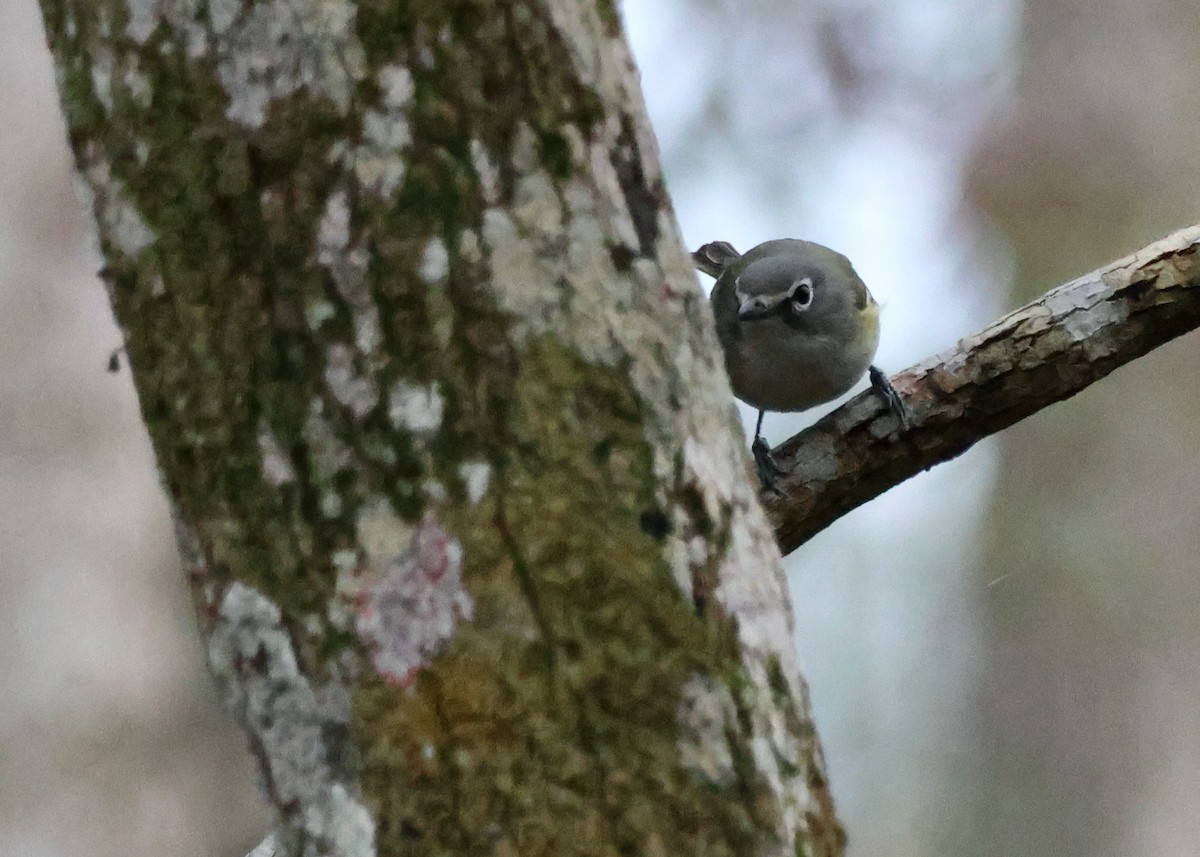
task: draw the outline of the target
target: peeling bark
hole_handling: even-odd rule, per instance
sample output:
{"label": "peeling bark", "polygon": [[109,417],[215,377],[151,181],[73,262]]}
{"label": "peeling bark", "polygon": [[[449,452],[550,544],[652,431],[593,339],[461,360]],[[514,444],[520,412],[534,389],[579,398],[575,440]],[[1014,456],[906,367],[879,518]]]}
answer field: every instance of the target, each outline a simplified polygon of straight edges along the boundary
{"label": "peeling bark", "polygon": [[272,839],[285,853],[345,855],[452,853],[838,854],[843,849],[792,639],[790,604],[777,549],[750,482],[708,309],[681,248],[628,50],[608,0],[409,2],[402,0],[41,0],[84,200],[95,216],[107,283],[166,488],[215,673],[248,734],[280,823]]}
{"label": "peeling bark", "polygon": [[911,410],[914,426],[903,432],[874,393],[864,393],[782,444],[772,454],[787,473],[777,481],[781,493],[762,496],[784,554],[792,551],[838,518],[908,478],[963,453],[976,442],[1052,404],[1072,396],[1120,366],[1200,325],[1200,225],[1180,231],[1135,253],[1055,289],[960,342],[955,347],[894,376],[892,380]]}

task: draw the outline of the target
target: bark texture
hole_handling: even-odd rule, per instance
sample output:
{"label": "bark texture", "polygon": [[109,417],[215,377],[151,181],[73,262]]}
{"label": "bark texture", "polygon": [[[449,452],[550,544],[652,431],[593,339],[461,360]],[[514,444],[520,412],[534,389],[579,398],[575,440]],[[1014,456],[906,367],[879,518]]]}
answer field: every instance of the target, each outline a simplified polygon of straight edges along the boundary
{"label": "bark texture", "polygon": [[964,452],[981,439],[1078,392],[1120,366],[1200,325],[1200,226],[1192,226],[1051,291],[944,352],[893,377],[892,381],[912,411],[912,428],[903,432],[875,395],[867,392],[779,446],[773,453],[787,474],[778,481],[779,493],[764,492],[763,498],[783,553],[789,553],[844,514],[912,476]]}
{"label": "bark texture", "polygon": [[265,789],[281,820],[276,842],[289,854],[836,854],[843,849],[791,637],[789,597],[769,527],[751,488],[708,310],[680,244],[615,5],[605,0],[256,0],[41,0],[82,190],[96,220],[107,283],[168,495],[214,669],[261,762]]}

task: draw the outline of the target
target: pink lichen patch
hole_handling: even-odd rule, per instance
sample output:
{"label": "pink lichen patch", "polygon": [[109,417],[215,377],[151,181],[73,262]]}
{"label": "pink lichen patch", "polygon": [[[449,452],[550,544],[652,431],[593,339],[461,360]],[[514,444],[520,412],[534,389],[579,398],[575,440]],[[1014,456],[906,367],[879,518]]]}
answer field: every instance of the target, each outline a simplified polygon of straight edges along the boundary
{"label": "pink lichen patch", "polygon": [[408,687],[454,634],[458,621],[472,619],[473,601],[462,584],[462,545],[438,524],[431,511],[427,513],[415,529],[408,547],[389,561],[376,578],[364,582],[355,599],[357,634],[367,648],[376,670],[389,683]]}

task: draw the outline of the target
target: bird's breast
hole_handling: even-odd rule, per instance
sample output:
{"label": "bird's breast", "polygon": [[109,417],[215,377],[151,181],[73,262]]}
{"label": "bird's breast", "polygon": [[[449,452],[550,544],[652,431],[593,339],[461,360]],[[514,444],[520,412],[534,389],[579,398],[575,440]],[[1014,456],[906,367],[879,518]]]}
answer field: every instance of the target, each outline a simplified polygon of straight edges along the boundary
{"label": "bird's breast", "polygon": [[759,329],[730,343],[725,352],[727,368],[735,396],[753,406],[770,411],[799,411],[833,400],[848,391],[863,377],[873,358],[878,344],[878,307],[872,303],[862,311],[865,317],[852,336],[844,338],[798,333],[784,325],[777,330]]}

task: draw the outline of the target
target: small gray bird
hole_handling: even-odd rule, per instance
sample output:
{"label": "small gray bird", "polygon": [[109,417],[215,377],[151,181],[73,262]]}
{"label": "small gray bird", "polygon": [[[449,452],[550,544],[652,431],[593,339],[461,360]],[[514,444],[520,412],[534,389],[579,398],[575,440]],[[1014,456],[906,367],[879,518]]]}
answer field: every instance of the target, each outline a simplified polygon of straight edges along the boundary
{"label": "small gray bird", "polygon": [[879,341],[879,306],[846,257],[817,243],[791,239],[767,241],[741,256],[728,242],[707,243],[692,255],[698,269],[717,279],[710,298],[734,396],[760,410],[752,449],[762,483],[773,488],[774,477],[782,474],[760,432],[764,411],[800,411],[833,400],[848,391],[869,371],[872,384],[906,428],[908,423],[906,409],[884,374],[871,364]]}

